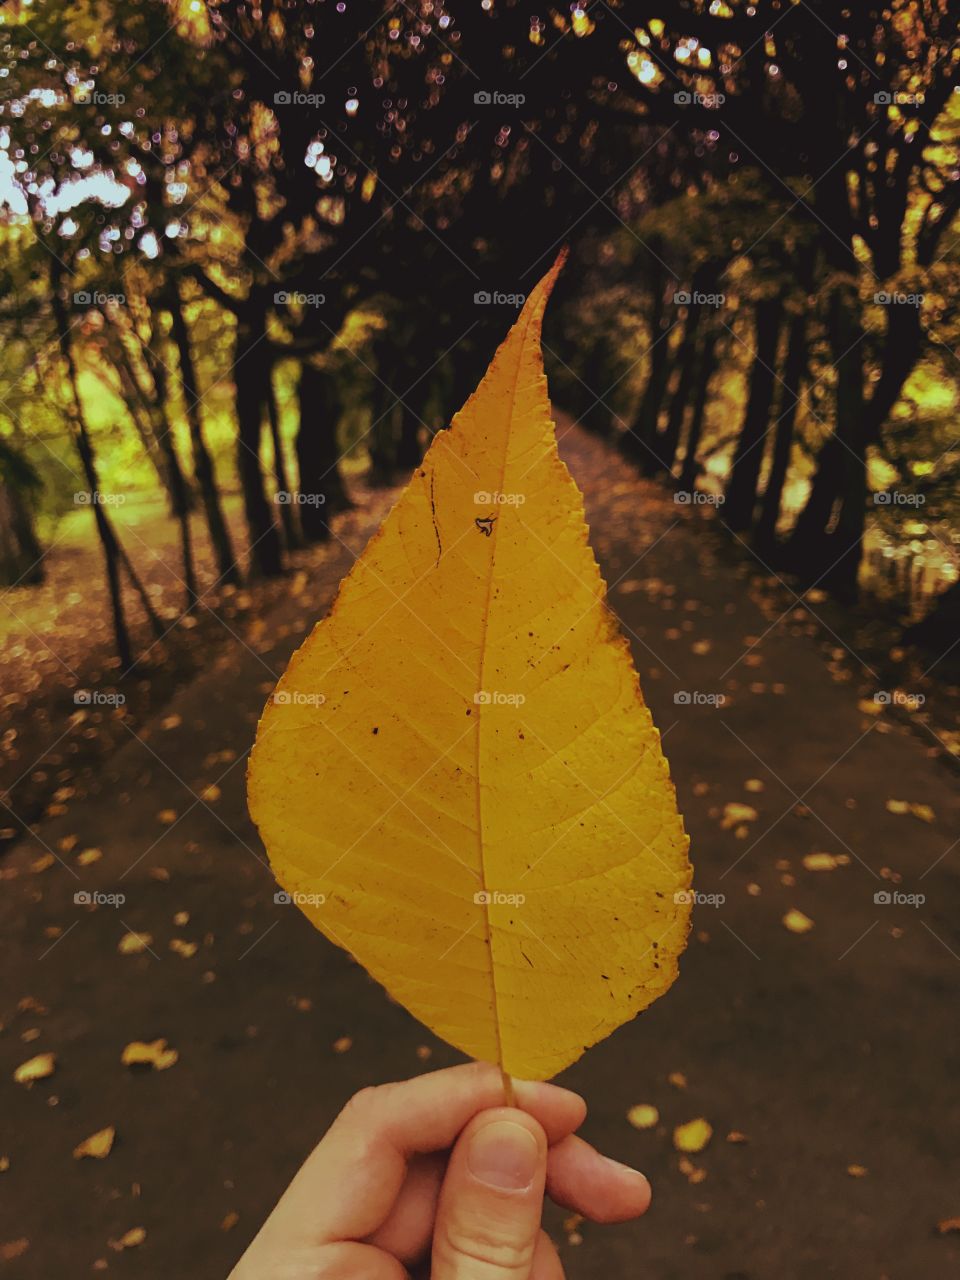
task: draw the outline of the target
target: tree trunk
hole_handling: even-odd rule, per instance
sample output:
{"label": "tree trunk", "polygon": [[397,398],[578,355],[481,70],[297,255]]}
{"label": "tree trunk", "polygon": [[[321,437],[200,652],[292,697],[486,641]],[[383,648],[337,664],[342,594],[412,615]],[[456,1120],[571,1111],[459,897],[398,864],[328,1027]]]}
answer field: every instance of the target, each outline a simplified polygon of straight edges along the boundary
{"label": "tree trunk", "polygon": [[327,522],[335,513],[347,509],[352,505],[341,474],[337,430],[340,408],[336,380],[330,373],[304,360],[302,364],[299,391],[299,425],[295,445],[299,471],[299,490],[301,498],[300,522],[303,536],[309,542],[323,541],[330,536]]}
{"label": "tree trunk", "polygon": [[862,550],[862,535],[865,521],[866,477],[861,331],[856,293],[852,286],[840,284],[830,300],[830,342],[837,373],[835,429],[821,449],[808,500],[799,516],[786,549],[788,566],[808,582],[822,583],[838,597],[849,600],[855,597]]}
{"label": "tree trunk", "polygon": [[273,519],[272,504],[266,500],[260,454],[264,411],[270,377],[271,361],[265,335],[265,308],[255,300],[246,304],[238,316],[234,366],[235,408],[238,430],[238,468],[250,541],[250,568],[253,573],[266,577],[278,576],[283,570],[280,534]]}
{"label": "tree trunk", "polygon": [[120,549],[112,524],[100,499],[99,482],[95,454],[86,424],[79,392],[77,371],[71,342],[69,317],[60,292],[62,273],[55,258],[50,265],[51,299],[61,357],[65,363],[70,394],[67,410],[71,430],[89,490],[90,501],[104,557],[117,654],[125,672],[132,666],[132,652],[124,611],[119,571]]}
{"label": "tree trunk", "polygon": [[790,325],[784,375],[784,384],[781,391],[772,460],[754,540],[754,547],[763,556],[769,555],[776,547],[776,533],[782,497],[790,462],[800,389],[807,362],[806,329],[806,313],[801,311],[793,317]]}
{"label": "tree trunk", "polygon": [[684,459],[678,486],[681,491],[692,493],[696,485],[698,473],[698,453],[701,440],[710,381],[717,366],[717,351],[718,335],[712,327],[702,339],[696,375],[696,384]]}
{"label": "tree trunk", "polygon": [[645,387],[633,426],[621,435],[620,446],[625,455],[635,462],[647,466],[647,461],[655,458],[654,443],[669,372],[669,329],[665,327],[667,289],[674,286],[665,269],[656,259],[653,265],[652,310],[650,325],[650,366]]}
{"label": "tree trunk", "polygon": [[[36,536],[32,508],[24,483],[12,472],[16,466],[27,474],[27,465],[14,456],[6,443],[0,440],[0,583],[8,587],[16,585],[35,585],[43,581],[45,574],[43,559],[44,553]],[[11,456],[9,464],[5,455],[9,452]]]}
{"label": "tree trunk", "polygon": [[751,370],[749,394],[739,437],[736,445],[732,469],[726,489],[723,511],[724,522],[734,531],[746,530],[752,523],[757,497],[757,489],[764,453],[764,445],[773,402],[778,343],[783,313],[783,300],[779,297],[758,301],[755,310],[755,354]]}
{"label": "tree trunk", "polygon": [[210,539],[216,556],[218,571],[218,583],[239,583],[239,574],[228,529],[222,510],[212,462],[204,437],[200,405],[199,386],[193,360],[191,342],[179,294],[175,289],[169,300],[171,320],[171,335],[178,352],[181,387],[191,442],[194,471],[203,504]]}
{"label": "tree trunk", "polygon": [[[654,440],[654,456],[649,457],[643,469],[649,474],[655,475],[661,472],[670,473],[674,465],[685,413],[693,391],[693,373],[696,355],[697,339],[701,316],[701,306],[691,302],[688,308],[677,357],[678,371],[678,381],[671,400],[665,429]],[[702,289],[704,281],[695,278],[693,288],[695,293]]]}
{"label": "tree trunk", "polygon": [[155,315],[150,311],[146,366],[153,388],[157,443],[164,461],[172,503],[172,513],[179,526],[187,609],[191,607],[197,600],[197,589],[190,524],[191,494],[177,454],[172,424],[168,411],[169,396],[166,369],[161,352],[161,337]]}
{"label": "tree trunk", "polygon": [[274,468],[277,486],[277,496],[285,543],[288,549],[294,549],[302,545],[294,511],[295,495],[289,482],[283,446],[279,410],[272,376],[268,378],[266,393],[266,401],[274,458]]}

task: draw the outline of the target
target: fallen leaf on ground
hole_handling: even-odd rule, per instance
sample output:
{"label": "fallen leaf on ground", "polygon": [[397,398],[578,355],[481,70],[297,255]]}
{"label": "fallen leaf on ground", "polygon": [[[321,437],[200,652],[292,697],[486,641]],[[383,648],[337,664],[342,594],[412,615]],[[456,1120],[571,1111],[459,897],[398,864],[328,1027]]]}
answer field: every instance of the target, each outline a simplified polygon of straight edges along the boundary
{"label": "fallen leaf on ground", "polygon": [[117,1240],[112,1240],[108,1241],[109,1247],[115,1251],[118,1252],[141,1245],[146,1238],[146,1230],[140,1226],[129,1230]]}
{"label": "fallen leaf on ground", "polygon": [[351,1037],[346,1036],[342,1036],[335,1041],[332,1046],[334,1052],[340,1054],[348,1052],[352,1047],[353,1042]]}
{"label": "fallen leaf on ground", "polygon": [[692,1185],[697,1185],[703,1182],[707,1176],[707,1171],[702,1167],[694,1165],[686,1156],[682,1156],[678,1162],[678,1168],[684,1175]]}
{"label": "fallen leaf on ground", "polygon": [[724,805],[723,816],[721,823],[721,827],[726,830],[730,829],[741,823],[755,821],[758,817],[757,810],[751,806],[738,802],[730,802]]}
{"label": "fallen leaf on ground", "polygon": [[169,1069],[179,1060],[178,1050],[168,1047],[166,1039],[161,1038],[151,1042],[133,1041],[124,1048],[121,1057],[121,1064],[129,1067],[140,1066],[149,1066],[159,1071]]}
{"label": "fallen leaf on ground", "polygon": [[681,1090],[686,1089],[688,1084],[687,1078],[683,1072],[670,1072],[667,1078],[669,1083],[674,1087]]}
{"label": "fallen leaf on ground", "polygon": [[805,869],[811,871],[832,871],[839,865],[837,859],[831,854],[827,852],[814,852],[804,856],[802,861]]}
{"label": "fallen leaf on ground", "polygon": [[868,1171],[864,1166],[857,1164],[852,1164],[847,1167],[848,1175],[855,1178],[860,1178],[865,1177]]}
{"label": "fallen leaf on ground", "polygon": [[947,1234],[953,1232],[960,1232],[960,1216],[941,1220],[937,1225],[937,1230],[939,1234]]}
{"label": "fallen leaf on ground", "polygon": [[739,1131],[730,1131],[726,1136],[726,1141],[731,1144],[738,1145],[743,1145],[749,1143],[749,1139],[746,1134]]}
{"label": "fallen leaf on ground", "polygon": [[26,1253],[30,1246],[29,1239],[23,1237],[0,1245],[0,1257],[5,1261],[12,1261]]}
{"label": "fallen leaf on ground", "polygon": [[197,952],[198,948],[198,944],[178,938],[172,938],[169,943],[169,949],[183,958],[192,958]]}
{"label": "fallen leaf on ground", "polygon": [[91,847],[83,850],[77,856],[77,864],[81,866],[87,866],[99,861],[102,857],[102,852],[99,848]]}
{"label": "fallen leaf on ground", "polygon": [[220,1224],[220,1231],[227,1232],[233,1229],[239,1221],[240,1215],[234,1211],[230,1211],[225,1215]]}
{"label": "fallen leaf on ground", "polygon": [[117,948],[119,953],[125,955],[140,954],[149,948],[153,942],[153,937],[148,933],[138,933],[129,930],[120,940]]}
{"label": "fallen leaf on ground", "polygon": [[691,1154],[700,1152],[707,1146],[713,1135],[712,1127],[707,1120],[701,1117],[677,1126],[674,1130],[673,1137],[673,1143],[676,1150]]}
{"label": "fallen leaf on ground", "polygon": [[631,1107],[627,1113],[628,1122],[635,1128],[639,1130],[645,1130],[655,1127],[659,1120],[659,1113],[657,1108],[650,1104],[638,1104]]}
{"label": "fallen leaf on ground", "polygon": [[112,1125],[93,1134],[75,1147],[73,1153],[74,1158],[78,1160],[87,1157],[98,1159],[103,1159],[110,1153],[116,1136],[116,1130]]}
{"label": "fallen leaf on ground", "polygon": [[52,1051],[38,1055],[21,1064],[15,1071],[13,1077],[15,1082],[23,1084],[30,1084],[34,1082],[51,1076],[56,1070],[56,1055]]}
{"label": "fallen leaf on ground", "polygon": [[787,929],[792,932],[798,934],[805,934],[815,927],[814,921],[797,909],[790,909],[783,917],[782,922]]}

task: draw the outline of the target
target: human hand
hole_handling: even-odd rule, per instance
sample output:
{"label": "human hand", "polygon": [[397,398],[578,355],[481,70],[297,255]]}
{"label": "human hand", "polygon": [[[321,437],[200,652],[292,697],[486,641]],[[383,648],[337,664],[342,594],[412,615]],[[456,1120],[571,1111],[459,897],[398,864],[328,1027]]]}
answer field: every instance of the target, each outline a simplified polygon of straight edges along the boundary
{"label": "human hand", "polygon": [[620,1222],[642,1215],[650,1204],[650,1186],[642,1174],[603,1156],[574,1133],[587,1113],[581,1097],[551,1084],[514,1081],[516,1108],[504,1107],[500,1072],[485,1064],[467,1064],[398,1083],[365,1089],[352,1098],[313,1151],[232,1273],[229,1280],[404,1280],[413,1272],[441,1280],[562,1280],[563,1270],[557,1252],[540,1225],[544,1195],[596,1222]]}

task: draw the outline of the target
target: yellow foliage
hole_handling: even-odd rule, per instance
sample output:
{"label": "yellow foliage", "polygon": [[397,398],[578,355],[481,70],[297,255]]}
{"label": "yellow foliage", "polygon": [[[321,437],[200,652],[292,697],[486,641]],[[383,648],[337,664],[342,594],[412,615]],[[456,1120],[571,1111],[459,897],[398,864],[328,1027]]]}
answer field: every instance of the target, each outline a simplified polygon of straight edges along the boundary
{"label": "yellow foliage", "polygon": [[689,925],[688,883],[688,847],[659,740],[587,538],[581,495],[558,455],[540,352],[540,323],[560,262],[534,290],[478,389],[447,430],[439,433],[406,490],[342,586],[332,611],[295,655],[262,717],[249,771],[249,803],[278,879],[326,936],[352,953],[412,1013],[464,1052],[523,1078],[549,1078],[665,991],[674,979]]}

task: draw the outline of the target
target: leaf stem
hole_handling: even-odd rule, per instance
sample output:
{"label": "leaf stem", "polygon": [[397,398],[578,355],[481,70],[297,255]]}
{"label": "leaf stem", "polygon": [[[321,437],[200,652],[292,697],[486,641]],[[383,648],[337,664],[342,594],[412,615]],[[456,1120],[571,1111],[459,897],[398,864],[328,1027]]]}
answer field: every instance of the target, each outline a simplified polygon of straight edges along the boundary
{"label": "leaf stem", "polygon": [[516,1107],[516,1102],[515,1093],[512,1079],[501,1066],[501,1075],[504,1091],[505,1105],[509,1107]]}

